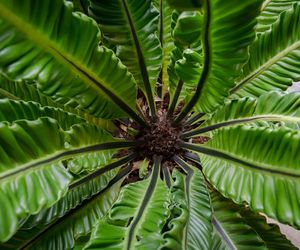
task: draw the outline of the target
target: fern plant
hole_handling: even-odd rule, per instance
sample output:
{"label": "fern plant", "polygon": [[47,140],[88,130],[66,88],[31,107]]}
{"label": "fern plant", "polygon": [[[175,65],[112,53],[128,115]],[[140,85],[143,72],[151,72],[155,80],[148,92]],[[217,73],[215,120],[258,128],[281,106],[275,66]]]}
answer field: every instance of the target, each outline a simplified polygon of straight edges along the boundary
{"label": "fern plant", "polygon": [[281,233],[277,226],[266,223],[264,215],[296,228],[300,228],[300,93],[286,93],[287,88],[300,78],[300,1],[274,0],[168,0],[73,0],[0,0],[0,235],[0,249],[296,249]]}

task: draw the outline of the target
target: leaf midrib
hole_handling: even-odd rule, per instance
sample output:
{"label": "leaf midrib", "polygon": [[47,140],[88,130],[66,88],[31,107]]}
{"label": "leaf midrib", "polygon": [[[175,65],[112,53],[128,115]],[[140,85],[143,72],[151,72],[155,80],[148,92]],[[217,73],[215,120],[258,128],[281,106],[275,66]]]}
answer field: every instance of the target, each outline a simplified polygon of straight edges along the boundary
{"label": "leaf midrib", "polygon": [[153,94],[148,73],[146,64],[145,59],[143,55],[142,48],[140,44],[139,38],[137,34],[136,28],[133,22],[133,19],[130,13],[130,11],[127,3],[126,0],[121,0],[123,9],[126,17],[128,21],[129,27],[133,41],[136,52],[138,63],[142,77],[145,89],[149,107],[150,107],[151,115],[156,118],[156,111]]}
{"label": "leaf midrib", "polygon": [[[80,78],[95,89],[97,89],[101,94],[105,96],[107,100],[112,101],[118,105],[122,109],[128,109],[132,110],[127,104],[126,100],[121,99],[121,97],[115,95],[113,90],[108,85],[104,84],[105,82],[83,65],[78,63],[78,61],[71,56],[50,40],[49,37],[45,36],[41,33],[39,29],[34,29],[34,27],[26,22],[24,22],[8,8],[4,5],[0,3],[0,14],[2,18],[4,18],[12,25],[24,34],[27,38],[50,54],[56,59],[68,67],[72,71],[76,74],[81,76]],[[119,105],[121,101],[122,105]],[[124,111],[127,113],[129,111]],[[116,103],[116,99],[118,100]],[[121,106],[124,105],[124,107]]]}
{"label": "leaf midrib", "polygon": [[[248,168],[253,170],[254,169],[280,176],[288,176],[292,178],[299,179],[300,179],[300,170],[298,169],[284,169],[285,171],[284,172],[282,167],[272,166],[271,167],[266,165],[262,163],[258,163],[260,164],[250,162],[249,159],[242,159],[237,156],[224,151],[219,149],[214,149],[208,146],[201,146],[183,142],[180,144],[183,148],[188,149],[201,153],[208,156],[218,158],[226,161],[230,161],[244,166]],[[295,172],[287,171],[289,170],[293,170]]]}
{"label": "leaf midrib", "polygon": [[230,95],[234,94],[236,92],[240,89],[246,84],[250,82],[259,75],[263,73],[264,71],[268,69],[273,65],[293,51],[300,47],[300,40],[289,46],[288,46],[288,47],[271,58],[265,63],[258,68],[258,69],[254,71],[249,74],[233,88],[229,91]]}
{"label": "leaf midrib", "polygon": [[150,181],[148,186],[141,204],[140,205],[134,217],[134,219],[131,223],[127,233],[125,241],[126,243],[126,250],[130,250],[132,246],[134,234],[142,216],[145,209],[147,207],[154,192],[157,184],[158,182],[158,178],[160,167],[159,165],[155,163],[153,167],[153,173]]}
{"label": "leaf midrib", "polygon": [[[42,159],[34,160],[29,164],[23,164],[19,166],[14,166],[14,168],[9,170],[2,173],[0,173],[0,181],[1,181],[12,176],[22,173],[31,169],[39,167],[43,165],[49,164],[66,159],[72,157],[86,153],[111,149],[116,147],[114,145],[120,144],[121,147],[123,145],[118,142],[108,142],[110,143],[106,143],[96,144],[84,147],[63,151],[61,150],[56,152],[56,153],[43,158]],[[123,142],[126,144],[129,142]]]}
{"label": "leaf midrib", "polygon": [[183,138],[186,138],[190,136],[193,136],[211,131],[224,127],[240,124],[253,122],[262,120],[265,121],[278,121],[289,122],[300,123],[300,117],[296,117],[285,115],[258,115],[254,116],[248,116],[229,120],[222,122],[218,122],[208,126],[203,127],[198,129],[192,130],[191,131],[184,134],[183,133]]}
{"label": "leaf midrib", "polygon": [[214,217],[213,216],[212,223],[218,234],[224,241],[226,245],[229,249],[233,250],[237,250],[237,249],[228,235],[224,229],[219,221]]}

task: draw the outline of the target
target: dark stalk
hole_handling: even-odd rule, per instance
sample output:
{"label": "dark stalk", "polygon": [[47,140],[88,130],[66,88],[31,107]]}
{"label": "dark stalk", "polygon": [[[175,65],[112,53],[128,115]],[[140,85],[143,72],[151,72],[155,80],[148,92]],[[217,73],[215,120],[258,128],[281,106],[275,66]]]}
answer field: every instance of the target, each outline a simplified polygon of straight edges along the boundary
{"label": "dark stalk", "polygon": [[183,81],[181,80],[179,80],[177,85],[176,88],[174,96],[171,103],[170,107],[168,111],[168,116],[172,116],[175,110],[176,106],[177,103],[183,86]]}
{"label": "dark stalk", "polygon": [[93,196],[85,200],[79,205],[75,208],[70,210],[64,215],[56,221],[53,223],[48,225],[41,231],[31,239],[28,240],[20,249],[24,250],[27,249],[32,249],[32,247],[40,238],[49,233],[50,233],[62,224],[63,224],[66,219],[71,216],[75,214],[86,206],[88,205],[96,199],[97,199],[99,195],[100,195],[111,187],[126,176],[126,175],[130,173],[132,169],[132,166],[128,166],[122,169],[121,169],[119,173],[110,181],[106,188],[102,190]]}
{"label": "dark stalk", "polygon": [[3,179],[16,175],[24,171],[44,165],[48,164],[52,162],[65,159],[74,156],[86,153],[101,151],[111,149],[125,148],[137,146],[137,142],[122,141],[119,141],[115,142],[110,142],[99,144],[84,147],[62,152],[45,159],[38,161],[15,170],[13,172],[5,173],[4,175],[0,175],[0,181]]}
{"label": "dark stalk", "polygon": [[158,156],[154,156],[153,158],[154,164],[151,179],[145,195],[140,207],[137,215],[133,220],[128,230],[128,241],[126,250],[127,249],[132,249],[131,245],[133,240],[135,230],[138,223],[142,217],[143,213],[149,202],[154,192],[159,176],[161,165],[162,157]]}
{"label": "dark stalk", "polygon": [[170,173],[170,172],[167,166],[163,166],[162,168],[163,174],[164,179],[167,186],[169,189],[171,186],[171,178],[172,180]]}
{"label": "dark stalk", "polygon": [[293,177],[299,180],[300,176],[300,172],[292,172],[286,169],[277,167],[278,168],[272,168],[264,166],[264,164],[259,162],[252,163],[231,155],[227,153],[225,153],[219,150],[192,144],[183,142],[182,141],[179,145],[181,148],[194,151],[210,156],[221,159],[226,161],[230,161],[239,165],[241,165],[247,167],[251,169],[262,171],[273,174],[277,174],[280,176],[286,176]]}
{"label": "dark stalk", "polygon": [[[155,103],[152,91],[148,73],[144,57],[142,51],[141,47],[133,21],[126,0],[122,0],[122,2],[124,9],[129,25],[131,33],[136,50],[138,59],[138,63],[140,67],[141,73],[143,80],[144,86],[146,91],[147,99],[149,105],[151,116],[153,120],[156,120],[156,110]],[[145,124],[142,125],[145,126]]]}
{"label": "dark stalk", "polygon": [[190,152],[186,152],[184,155],[184,157],[191,161],[192,161],[197,164],[201,165],[200,158],[197,154]]}
{"label": "dark stalk", "polygon": [[136,153],[133,153],[129,155],[120,159],[105,166],[97,170],[73,183],[69,186],[69,189],[72,189],[95,178],[107,172],[124,165],[135,159],[137,155]]}
{"label": "dark stalk", "polygon": [[203,68],[199,82],[198,82],[196,90],[193,96],[181,112],[176,118],[173,123],[173,125],[179,125],[180,122],[185,118],[195,105],[197,102],[202,92],[202,90],[207,79],[209,74],[210,68],[211,55],[209,39],[209,32],[211,20],[211,16],[210,1],[206,0],[204,6],[204,17],[203,38],[202,36],[203,42],[202,40],[203,47],[204,63]]}
{"label": "dark stalk", "polygon": [[199,113],[194,115],[189,119],[186,121],[185,125],[191,125],[205,115],[206,114],[201,112]]}

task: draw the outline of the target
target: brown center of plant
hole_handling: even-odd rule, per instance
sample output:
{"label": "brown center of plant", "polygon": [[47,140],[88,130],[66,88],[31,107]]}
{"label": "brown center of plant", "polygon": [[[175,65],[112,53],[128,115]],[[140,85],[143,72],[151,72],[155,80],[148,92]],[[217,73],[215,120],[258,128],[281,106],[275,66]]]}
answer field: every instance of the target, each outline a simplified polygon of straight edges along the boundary
{"label": "brown center of plant", "polygon": [[178,144],[182,130],[181,126],[175,127],[172,126],[170,121],[167,117],[165,113],[158,117],[156,122],[150,122],[149,127],[142,129],[137,139],[140,143],[137,151],[141,157],[146,157],[151,160],[154,155],[158,155],[162,156],[165,160],[170,159],[172,156],[180,151]]}

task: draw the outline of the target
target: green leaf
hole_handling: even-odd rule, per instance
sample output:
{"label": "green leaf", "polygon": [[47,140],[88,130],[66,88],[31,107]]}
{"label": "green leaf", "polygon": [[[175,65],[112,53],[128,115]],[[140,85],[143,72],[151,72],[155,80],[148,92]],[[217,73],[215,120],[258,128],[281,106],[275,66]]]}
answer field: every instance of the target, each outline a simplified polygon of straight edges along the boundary
{"label": "green leaf", "polygon": [[174,46],[172,34],[172,29],[171,25],[172,21],[173,9],[169,6],[167,2],[163,0],[160,0],[159,6],[160,14],[159,31],[160,41],[162,49],[162,75],[160,76],[162,81],[163,87],[162,85],[163,92],[162,96],[164,96],[164,93],[167,92],[170,84],[169,82],[168,71],[168,67],[170,62],[171,54],[171,53],[174,48]]}
{"label": "green leaf", "polygon": [[33,101],[39,103],[43,106],[59,107],[59,104],[54,101],[49,97],[43,94],[36,89],[33,85],[34,84],[29,84],[24,81],[23,82],[19,81],[12,81],[8,79],[0,74],[0,94],[1,98],[7,98],[15,100]]}
{"label": "green leaf", "polygon": [[[0,189],[1,202],[5,202],[5,207],[0,215],[0,219],[2,227],[0,231],[0,241],[5,241],[14,233],[18,226],[17,220],[24,218],[28,214],[36,214],[43,208],[50,207],[65,195],[69,184],[72,178],[65,167],[60,161],[66,158],[107,148],[112,148],[110,145],[104,142],[112,142],[113,140],[111,136],[95,126],[87,125],[73,125],[70,130],[64,131],[55,120],[48,118],[42,118],[32,121],[21,120],[10,124],[6,122],[0,123],[0,139],[1,143],[0,154]],[[10,218],[8,222],[6,218]]]}
{"label": "green leaf", "polygon": [[113,131],[115,127],[113,123],[107,120],[101,119],[88,114],[88,113],[81,110],[72,108],[66,104],[63,105],[54,101],[54,100],[38,91],[34,86],[34,84],[30,84],[24,81],[12,81],[6,78],[0,74],[0,96],[4,98],[8,98],[14,100],[34,101],[42,105],[42,106],[58,108],[62,109],[68,112],[72,113],[81,117],[90,123],[103,128],[109,131]]}
{"label": "green leaf", "polygon": [[168,2],[170,6],[176,9],[183,10],[190,10],[190,9],[194,10],[196,8],[201,8],[203,5],[204,0],[188,0],[184,1],[180,0],[169,0],[166,2]]}
{"label": "green leaf", "polygon": [[260,15],[259,15],[257,19],[258,23],[256,27],[256,31],[260,33],[264,32],[270,29],[271,29],[271,25],[276,22],[280,14],[293,6],[293,4],[297,2],[297,0],[265,0],[265,1],[262,6]]}
{"label": "green leaf", "polygon": [[175,43],[176,43],[183,47],[185,46],[189,47],[193,44],[198,43],[201,37],[203,24],[203,15],[198,11],[183,11],[179,16],[177,20],[176,25],[174,28],[173,34]]}
{"label": "green leaf", "polygon": [[185,137],[187,137],[216,130],[217,129],[228,126],[233,126],[246,123],[257,123],[263,121],[273,121],[280,122],[279,126],[284,126],[299,124],[300,122],[300,94],[296,92],[288,94],[281,92],[275,92],[275,91],[263,95],[256,99],[249,97],[232,100],[228,101],[212,115],[212,117],[204,122],[201,127],[184,134]]}
{"label": "green leaf", "polygon": [[258,36],[254,43],[250,47],[250,59],[243,69],[243,75],[237,82],[235,87],[230,91],[231,97],[242,96],[252,96],[257,97],[274,89],[285,90],[294,82],[300,79],[300,58],[299,54],[300,44],[300,34],[298,31],[300,28],[299,18],[300,20],[300,3],[298,3],[293,5],[293,7],[282,13],[276,22],[272,25],[270,30],[265,32]]}
{"label": "green leaf", "polygon": [[275,128],[251,126],[243,126],[224,128],[217,131],[207,144],[201,145],[184,144],[184,147],[200,152],[204,172],[209,181],[226,197],[231,198],[237,203],[247,202],[254,211],[262,212],[273,218],[298,228],[300,227],[300,198],[299,193],[294,191],[300,188],[299,183],[300,173],[299,164],[300,136],[299,132],[286,128]]}
{"label": "green leaf", "polygon": [[265,243],[268,249],[278,250],[285,249],[291,249],[295,250],[299,248],[297,248],[291,244],[291,242],[287,239],[285,235],[281,234],[280,229],[277,224],[269,224],[266,222],[266,218],[261,215],[254,213],[248,208],[244,208],[239,212],[248,225],[252,227],[262,239]]}
{"label": "green leaf", "polygon": [[183,58],[177,61],[175,65],[175,69],[178,76],[184,83],[183,86],[181,93],[182,98],[188,99],[186,97],[191,95],[195,90],[196,88],[196,84],[195,84],[198,80],[202,70],[203,66],[203,59],[202,55],[191,49],[186,49],[185,51],[184,49],[182,56]]}
{"label": "green leaf", "polygon": [[208,32],[203,32],[205,36],[203,42],[206,48],[204,52],[206,56],[206,64],[204,71],[208,70],[207,74],[207,78],[204,85],[199,99],[197,108],[205,112],[210,112],[223,102],[223,100],[228,94],[229,89],[233,87],[235,81],[240,75],[242,67],[248,61],[248,45],[253,41],[255,36],[254,27],[256,23],[256,17],[258,14],[262,0],[247,0],[243,1],[237,0],[231,0],[227,1],[219,0],[207,1],[208,6],[207,21],[205,29],[208,29]]}
{"label": "green leaf", "polygon": [[217,193],[218,192],[210,192],[213,210],[213,224],[215,233],[214,234],[212,249],[268,249],[265,245],[263,241],[259,236],[255,230],[248,225],[244,219],[239,213],[240,207],[237,206]]}
{"label": "green leaf", "polygon": [[85,249],[132,249],[133,247],[139,249],[158,249],[163,241],[161,232],[168,215],[168,190],[164,183],[159,177],[159,166],[155,164],[151,177],[145,180],[127,185],[121,191],[118,199],[111,209],[107,218],[99,221],[92,234],[91,239]]}
{"label": "green leaf", "polygon": [[[98,41],[100,37],[100,33],[96,24],[93,20],[80,13],[72,13],[72,8],[61,0],[47,0],[37,3],[33,0],[27,1],[15,0],[11,1],[1,0],[0,5],[0,31],[2,38],[0,45],[0,69],[11,78],[18,79],[36,80],[38,89],[50,96],[71,98],[90,113],[100,117],[110,118],[123,116],[127,113],[131,116],[136,116],[135,109],[135,102],[136,92],[133,78],[112,52],[104,47],[98,47]],[[49,15],[49,10],[56,10]]]}
{"label": "green leaf", "polygon": [[72,249],[75,245],[77,240],[81,237],[89,235],[96,223],[99,219],[105,216],[118,196],[119,195],[120,187],[122,180],[115,184],[86,202],[59,220],[55,222],[47,227],[36,237],[27,243],[26,247],[30,249],[38,249],[36,250],[45,249]]}
{"label": "green leaf", "polygon": [[211,225],[212,213],[210,203],[210,199],[202,173],[197,169],[187,165],[189,171],[186,177],[177,170],[173,170],[173,176],[175,180],[174,184],[171,188],[171,202],[172,200],[171,212],[172,218],[168,224],[169,231],[168,231],[163,235],[166,240],[163,249],[210,249],[211,241],[212,223]]}
{"label": "green leaf", "polygon": [[36,120],[41,117],[49,117],[55,119],[64,130],[69,129],[72,125],[85,122],[84,120],[74,114],[68,113],[58,108],[46,107],[42,107],[40,104],[33,102],[16,101],[8,99],[0,99],[0,122],[6,121],[7,122],[12,122],[23,119],[28,120],[32,120],[30,121]]}
{"label": "green leaf", "polygon": [[158,12],[153,6],[150,0],[143,1],[135,0],[121,0],[99,1],[91,0],[90,11],[91,16],[98,22],[105,38],[112,44],[117,45],[117,55],[133,74],[140,88],[146,92],[149,102],[153,101],[153,95],[154,89],[161,67],[162,53],[159,40],[156,34],[158,26]]}

